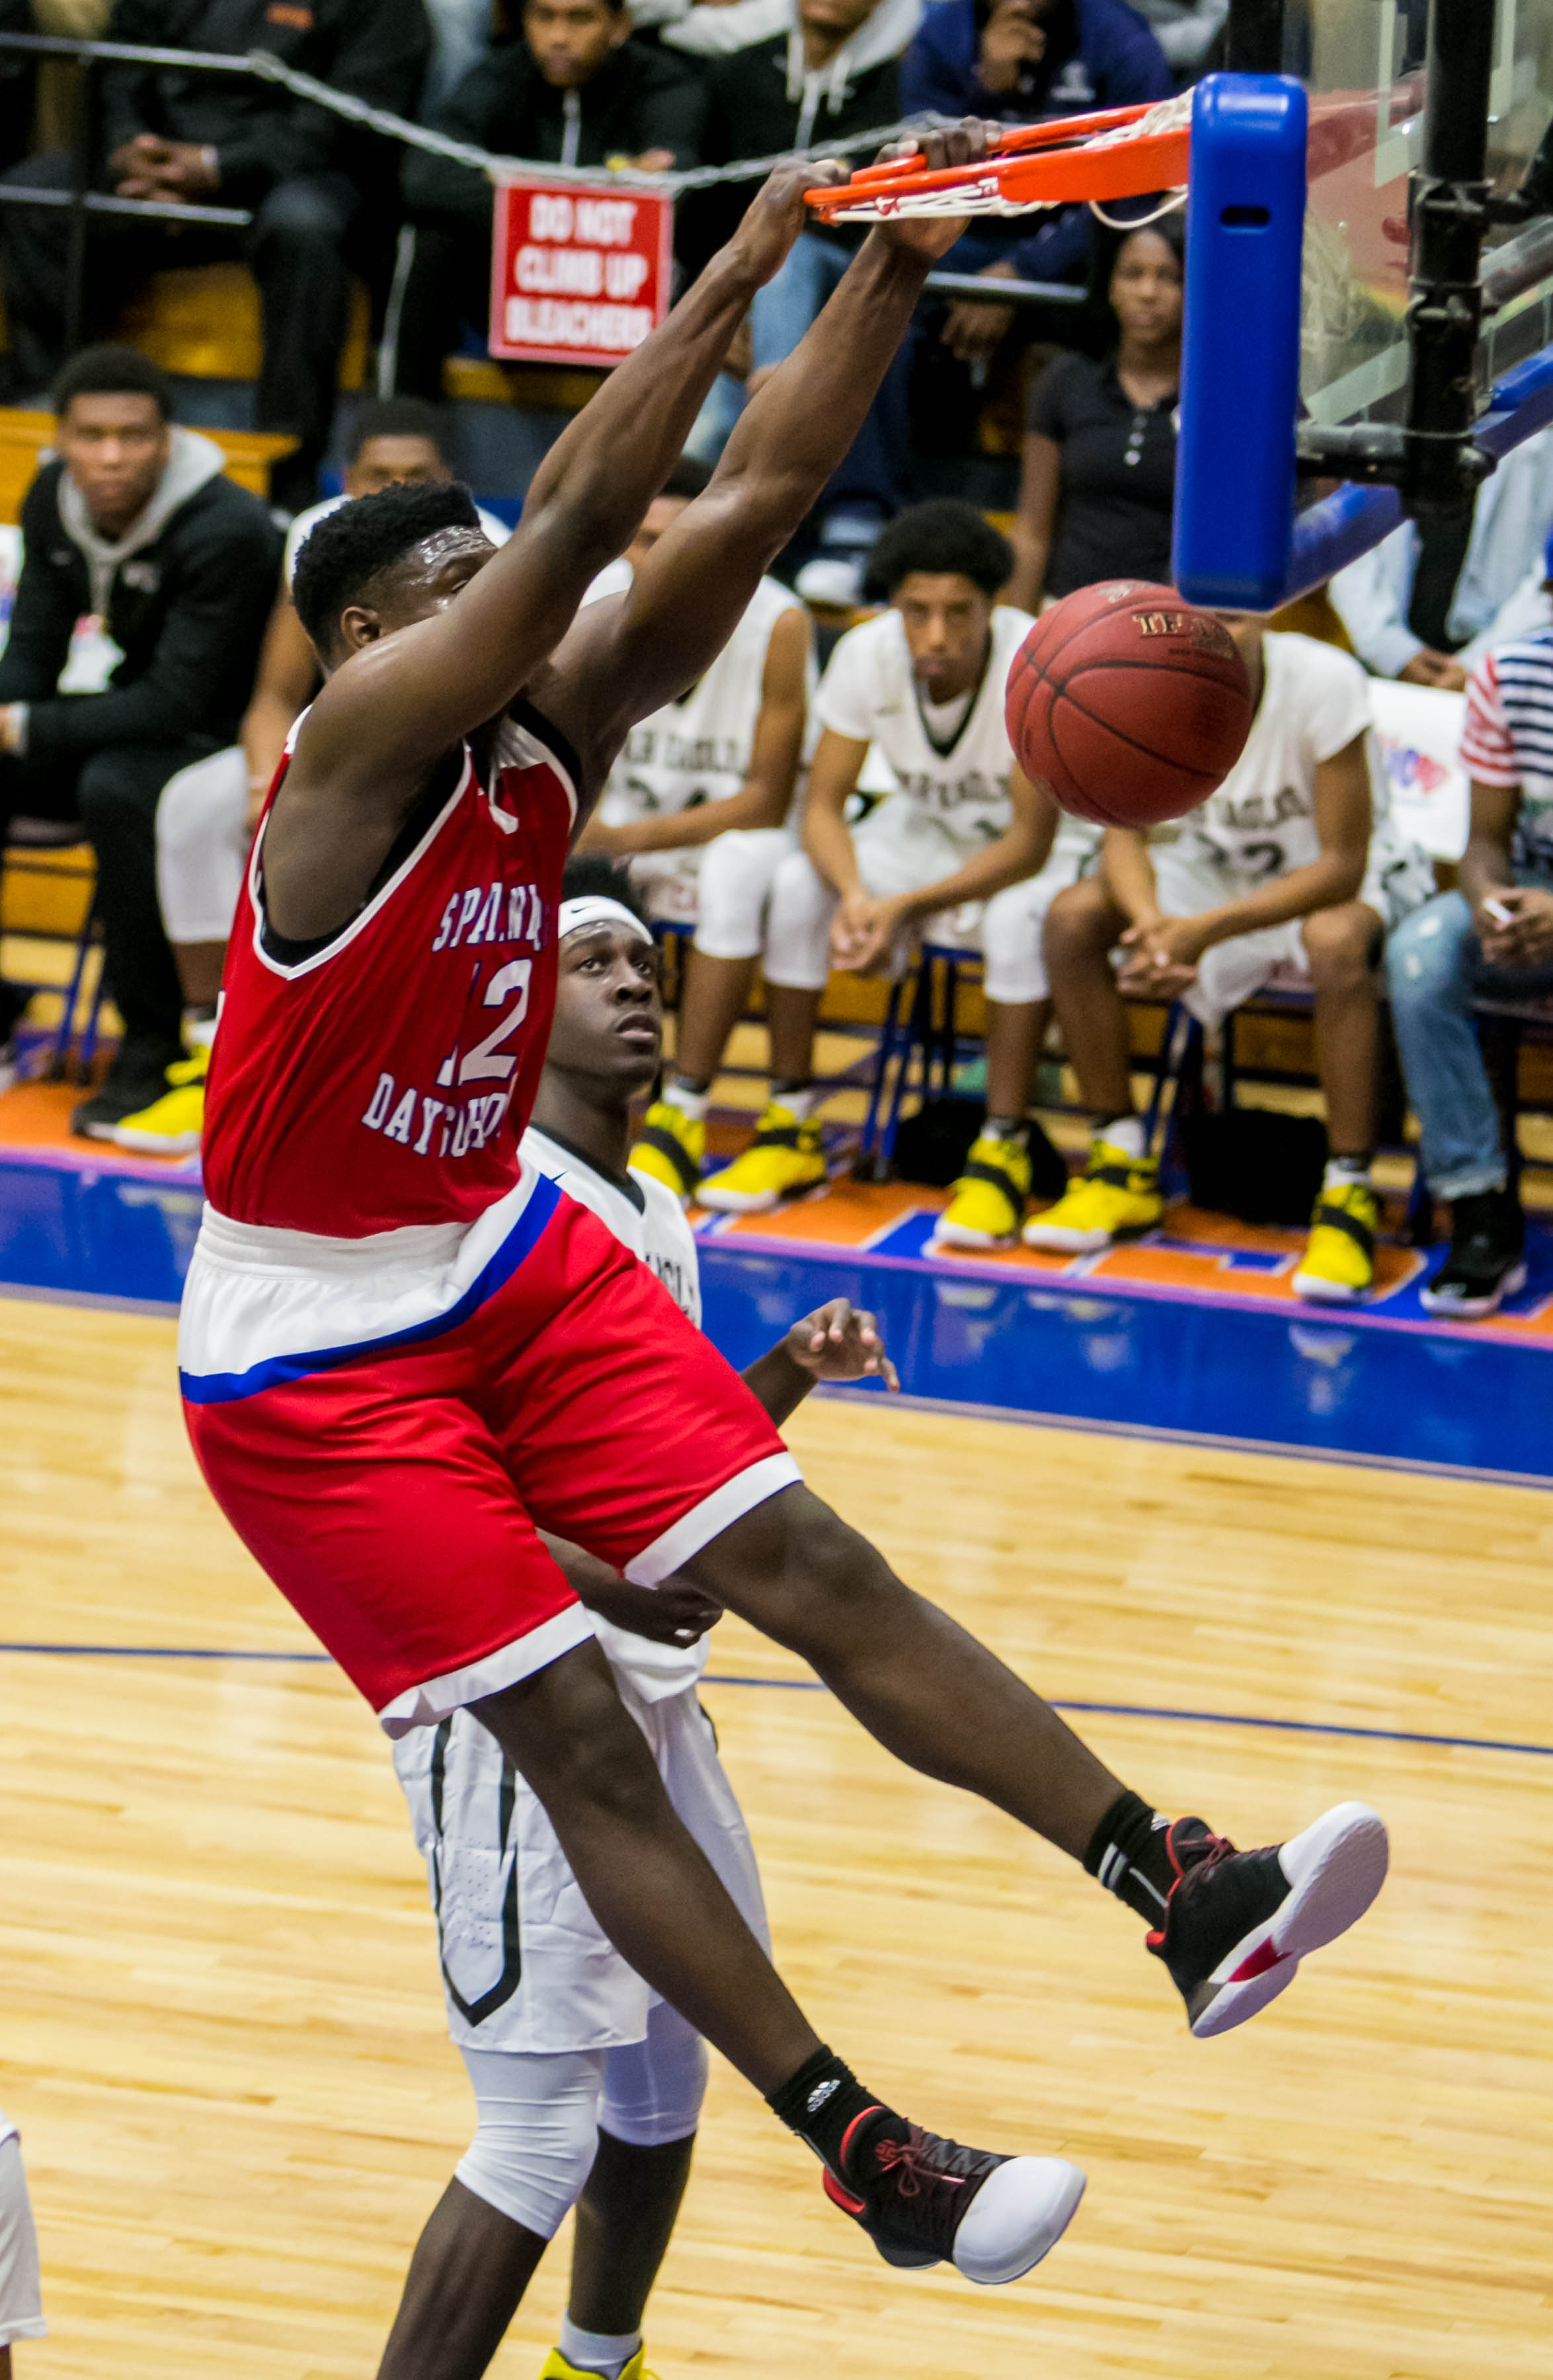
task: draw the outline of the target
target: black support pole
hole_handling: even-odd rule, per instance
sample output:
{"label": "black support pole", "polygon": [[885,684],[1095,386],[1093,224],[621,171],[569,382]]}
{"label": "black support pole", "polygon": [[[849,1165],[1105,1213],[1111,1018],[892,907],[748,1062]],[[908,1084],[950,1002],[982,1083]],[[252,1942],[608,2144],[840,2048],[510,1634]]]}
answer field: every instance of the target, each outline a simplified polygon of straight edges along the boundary
{"label": "black support pole", "polygon": [[72,188],[66,266],[64,322],[66,356],[73,355],[84,342],[85,325],[88,219],[86,201],[91,186],[93,142],[93,113],[94,91],[93,61],[84,58],[80,64],[77,117],[72,156]]}
{"label": "black support pole", "polygon": [[1495,10],[1491,0],[1434,0],[1430,30],[1423,163],[1415,182],[1408,327],[1412,364],[1407,413],[1409,467],[1404,491],[1410,508],[1426,512],[1465,502],[1474,485],[1467,443],[1474,420],[1475,356],[1482,313],[1481,249],[1489,220],[1486,172],[1487,115],[1493,61]]}
{"label": "black support pole", "polygon": [[1231,0],[1227,30],[1226,66],[1230,71],[1252,73],[1277,73],[1281,70],[1283,52],[1284,0]]}

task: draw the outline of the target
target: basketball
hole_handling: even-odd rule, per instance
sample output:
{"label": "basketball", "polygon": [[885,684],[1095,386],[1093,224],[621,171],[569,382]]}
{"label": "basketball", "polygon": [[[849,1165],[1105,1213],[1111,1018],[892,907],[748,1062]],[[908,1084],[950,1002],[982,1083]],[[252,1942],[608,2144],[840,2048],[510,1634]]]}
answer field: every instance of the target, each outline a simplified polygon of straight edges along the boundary
{"label": "basketball", "polygon": [[1197,805],[1220,783],[1244,749],[1255,710],[1246,667],[1224,625],[1162,585],[1115,579],[1078,589],[1040,616],[1015,657],[1006,686],[1006,720],[1012,744],[1027,778],[1046,783],[1064,811],[1102,825],[1144,827],[1179,817]]}

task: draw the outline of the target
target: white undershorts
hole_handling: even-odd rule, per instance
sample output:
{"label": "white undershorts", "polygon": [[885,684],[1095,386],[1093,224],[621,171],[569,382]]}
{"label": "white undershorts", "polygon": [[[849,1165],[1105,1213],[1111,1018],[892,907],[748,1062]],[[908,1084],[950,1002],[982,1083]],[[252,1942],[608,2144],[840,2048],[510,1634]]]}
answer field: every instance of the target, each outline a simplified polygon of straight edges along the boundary
{"label": "white undershorts", "polygon": [[[463,1710],[434,1727],[416,1730],[394,1742],[394,1764],[428,1872],[438,1933],[450,2034],[462,2048],[543,2053],[609,2049],[645,2040],[655,1997],[607,1939],[585,1901],[543,1808],[480,1722]],[[647,1736],[673,1805],[710,1862],[753,1932],[770,1947],[757,1862],[745,1822],[693,1688],[649,1702],[616,1670],[622,1700]]]}

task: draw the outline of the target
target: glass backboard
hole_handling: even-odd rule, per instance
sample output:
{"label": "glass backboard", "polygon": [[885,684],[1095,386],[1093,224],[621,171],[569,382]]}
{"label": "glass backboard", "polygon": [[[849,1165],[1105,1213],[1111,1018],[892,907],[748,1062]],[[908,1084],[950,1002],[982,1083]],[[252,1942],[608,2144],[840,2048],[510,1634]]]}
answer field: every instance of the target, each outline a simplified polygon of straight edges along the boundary
{"label": "glass backboard", "polygon": [[[1305,81],[1310,98],[1309,188],[1303,269],[1301,395],[1311,418],[1323,423],[1399,419],[1408,372],[1403,313],[1407,297],[1407,176],[1421,156],[1427,0],[1288,0],[1284,67]],[[1514,189],[1553,113],[1553,0],[1481,0],[1495,12],[1496,42],[1489,110],[1487,170],[1497,189]],[[1486,322],[1479,356],[1482,386],[1553,341],[1552,271]],[[1514,231],[1496,230],[1484,263],[1512,237]]]}

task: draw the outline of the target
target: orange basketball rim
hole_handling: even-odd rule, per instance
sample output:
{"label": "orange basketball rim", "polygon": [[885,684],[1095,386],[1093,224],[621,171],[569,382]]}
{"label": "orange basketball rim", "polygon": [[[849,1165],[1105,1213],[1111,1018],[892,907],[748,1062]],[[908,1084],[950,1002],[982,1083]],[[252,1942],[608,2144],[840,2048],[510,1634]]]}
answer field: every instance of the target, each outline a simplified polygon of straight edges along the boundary
{"label": "orange basketball rim", "polygon": [[807,193],[807,203],[822,222],[871,221],[904,214],[1024,212],[1058,204],[1141,197],[1187,185],[1191,130],[1191,93],[1169,100],[1108,110],[1035,126],[1011,128],[995,135],[988,157],[976,164],[928,170],[919,152],[859,169],[844,184]]}

